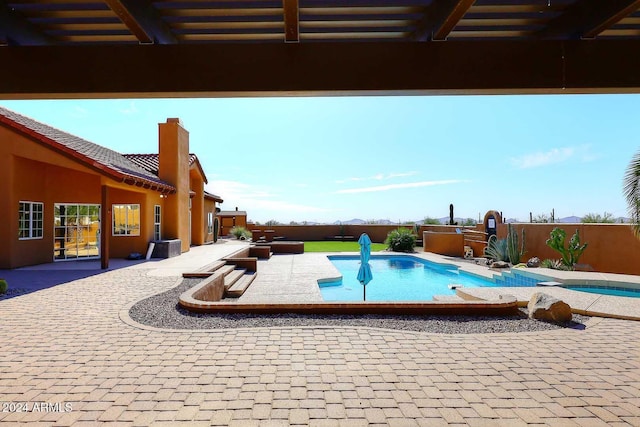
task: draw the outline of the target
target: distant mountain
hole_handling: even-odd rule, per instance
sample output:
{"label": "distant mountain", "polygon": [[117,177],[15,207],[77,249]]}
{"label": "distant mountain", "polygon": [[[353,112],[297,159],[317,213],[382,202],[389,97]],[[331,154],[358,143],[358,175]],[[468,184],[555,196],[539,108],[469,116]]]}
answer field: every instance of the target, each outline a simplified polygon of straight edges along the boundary
{"label": "distant mountain", "polygon": [[333,223],[337,225],[343,224],[341,225],[359,225],[364,224],[367,222],[365,220],[354,218],[354,219],[343,221],[337,221]]}
{"label": "distant mountain", "polygon": [[570,216],[568,217],[560,218],[555,221],[558,223],[580,223],[581,221],[581,217],[574,216]]}
{"label": "distant mountain", "polygon": [[[469,218],[466,218],[454,217],[454,222],[460,225],[461,224],[463,224]],[[441,224],[446,225],[450,224],[449,223],[450,218],[447,216],[448,217],[444,217],[438,218]]]}

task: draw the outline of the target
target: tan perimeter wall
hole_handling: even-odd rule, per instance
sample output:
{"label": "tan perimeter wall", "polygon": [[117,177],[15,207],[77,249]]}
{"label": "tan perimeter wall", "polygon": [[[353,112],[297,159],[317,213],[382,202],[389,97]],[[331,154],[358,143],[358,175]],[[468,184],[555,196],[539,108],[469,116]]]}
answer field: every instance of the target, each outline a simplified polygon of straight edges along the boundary
{"label": "tan perimeter wall", "polygon": [[[626,224],[538,224],[525,223],[512,225],[520,237],[523,229],[525,229],[526,251],[523,262],[535,256],[541,259],[560,259],[560,254],[547,246],[546,241],[549,237],[551,231],[556,227],[564,229],[567,235],[565,242],[565,248],[574,233],[578,229],[581,243],[589,243],[579,260],[579,264],[587,264],[597,271],[640,275],[640,240],[635,237],[630,226]],[[507,230],[507,224],[500,224],[498,228],[498,238],[506,238]]]}
{"label": "tan perimeter wall", "polygon": [[[246,226],[249,231],[256,230],[275,230],[275,237],[283,237],[288,240],[311,241],[318,241],[329,240],[334,236],[352,236],[351,240],[357,241],[361,234],[366,232],[373,243],[383,243],[386,237],[389,232],[398,228],[398,225],[376,225],[372,224],[356,225],[297,225],[257,226],[250,223]],[[404,228],[413,229],[413,226],[401,226]]]}
{"label": "tan perimeter wall", "polygon": [[[546,242],[552,229],[558,227],[565,229],[567,236],[566,241],[567,245],[574,232],[578,228],[582,243],[588,243],[588,247],[579,260],[580,264],[589,264],[595,271],[640,275],[640,240],[636,239],[629,225],[623,224],[538,224],[524,223],[513,225],[520,237],[522,228],[526,230],[526,252],[522,259],[525,263],[529,258],[536,256],[542,259],[560,259],[560,254],[548,247]],[[256,229],[263,230],[270,229],[275,231],[275,236],[284,237],[288,240],[313,241],[327,240],[331,236],[341,235],[341,225],[296,225],[292,226],[284,225],[267,227],[248,224],[247,229],[252,230]],[[383,243],[389,231],[396,229],[398,225],[343,225],[343,233],[357,240],[361,233],[366,232],[374,243]],[[420,226],[419,237],[425,231],[452,232],[459,226]],[[498,238],[506,238],[507,224],[498,224]],[[481,223],[475,230],[484,231],[484,227]],[[482,254],[474,249],[476,257]]]}

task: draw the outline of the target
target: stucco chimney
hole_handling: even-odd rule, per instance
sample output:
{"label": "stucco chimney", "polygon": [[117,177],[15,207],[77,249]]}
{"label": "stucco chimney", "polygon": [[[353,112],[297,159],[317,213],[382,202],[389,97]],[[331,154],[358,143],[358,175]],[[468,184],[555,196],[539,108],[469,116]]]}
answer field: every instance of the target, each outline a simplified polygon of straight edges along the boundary
{"label": "stucco chimney", "polygon": [[163,236],[169,239],[177,238],[181,239],[182,252],[188,251],[190,239],[189,220],[189,134],[183,127],[179,118],[168,118],[165,123],[159,123],[159,167],[158,174],[159,178],[175,187],[176,192],[165,199],[162,218]]}

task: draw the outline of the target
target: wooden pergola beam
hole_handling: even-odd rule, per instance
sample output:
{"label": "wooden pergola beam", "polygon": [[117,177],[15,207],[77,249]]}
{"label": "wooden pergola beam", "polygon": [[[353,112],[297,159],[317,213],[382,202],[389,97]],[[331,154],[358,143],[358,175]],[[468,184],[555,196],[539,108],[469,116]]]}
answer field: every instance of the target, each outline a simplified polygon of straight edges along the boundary
{"label": "wooden pergola beam", "polygon": [[105,2],[138,40],[142,44],[160,43],[161,44],[173,44],[178,42],[173,34],[163,22],[159,13],[148,0],[104,0]]}
{"label": "wooden pergola beam", "polygon": [[413,35],[413,39],[418,41],[439,40],[445,40],[460,20],[466,13],[476,0],[441,0],[439,1],[433,1],[425,10],[424,15]]}
{"label": "wooden pergola beam", "polygon": [[285,31],[285,42],[290,43],[295,43],[299,42],[299,4],[298,0],[283,0],[284,23]]}
{"label": "wooden pergola beam", "polygon": [[566,39],[593,38],[636,10],[640,7],[640,0],[582,0],[577,2],[566,10],[565,12],[555,19],[549,22],[547,26],[536,34],[539,38],[556,39]]}
{"label": "wooden pergola beam", "polygon": [[380,43],[348,42],[296,44],[129,45],[3,47],[0,51],[0,83],[0,99],[65,98],[277,96],[437,94],[599,93],[640,93],[640,55],[629,54],[640,51],[640,40],[608,40],[581,41],[452,41],[444,43]]}

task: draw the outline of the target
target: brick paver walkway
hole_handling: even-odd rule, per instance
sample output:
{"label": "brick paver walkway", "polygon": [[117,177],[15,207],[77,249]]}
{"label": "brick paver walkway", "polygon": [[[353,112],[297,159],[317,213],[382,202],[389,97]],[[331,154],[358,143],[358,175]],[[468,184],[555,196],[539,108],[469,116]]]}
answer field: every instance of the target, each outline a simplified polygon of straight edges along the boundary
{"label": "brick paver walkway", "polygon": [[0,302],[0,401],[5,402],[0,410],[14,411],[9,402],[28,402],[28,412],[0,412],[0,424],[43,422],[58,425],[94,425],[98,422],[141,426],[157,423],[193,425],[399,425],[469,425],[640,426],[640,322],[603,319],[584,331],[568,330],[538,333],[469,335],[444,335],[359,328],[267,328],[236,330],[166,332],[133,327],[119,319],[122,308],[146,295],[172,287],[179,278],[149,276],[145,269],[122,269]]}

